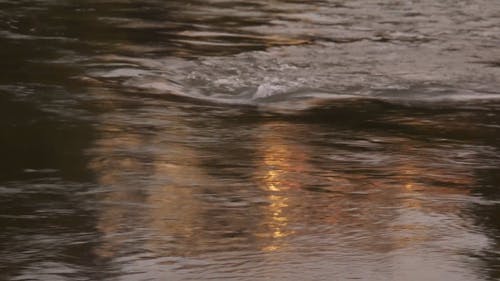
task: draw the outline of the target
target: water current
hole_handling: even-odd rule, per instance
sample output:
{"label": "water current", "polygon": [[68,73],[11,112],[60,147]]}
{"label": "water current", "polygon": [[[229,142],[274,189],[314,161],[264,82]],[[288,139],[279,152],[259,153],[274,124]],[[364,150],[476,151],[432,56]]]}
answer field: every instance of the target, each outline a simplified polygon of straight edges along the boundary
{"label": "water current", "polygon": [[278,0],[187,0],[183,1],[75,0],[0,0],[0,280],[440,280],[500,280],[500,2],[496,0],[390,0],[334,0],[312,1]]}

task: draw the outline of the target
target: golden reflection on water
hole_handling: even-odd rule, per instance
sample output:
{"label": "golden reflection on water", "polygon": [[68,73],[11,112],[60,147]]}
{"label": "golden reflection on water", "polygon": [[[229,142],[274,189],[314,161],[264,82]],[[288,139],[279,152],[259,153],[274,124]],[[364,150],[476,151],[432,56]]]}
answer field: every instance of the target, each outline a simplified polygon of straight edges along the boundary
{"label": "golden reflection on water", "polygon": [[259,173],[263,173],[263,175],[258,174],[256,178],[262,178],[263,186],[266,190],[278,192],[294,188],[300,188],[300,177],[306,175],[303,175],[306,156],[301,149],[286,141],[286,138],[292,137],[292,131],[283,136],[280,131],[288,128],[271,123],[265,125],[258,131],[262,133],[258,137],[258,147],[262,149],[258,152],[262,154],[263,161],[259,165]]}
{"label": "golden reflection on water", "polygon": [[[310,161],[314,155],[340,152],[331,149],[317,151],[314,147],[304,145],[303,139],[308,134],[306,128],[291,123],[275,122],[260,124],[254,129],[255,139],[241,145],[255,148],[254,170],[250,183],[258,188],[251,193],[264,198],[265,204],[245,205],[240,208],[229,207],[218,201],[228,194],[237,196],[239,191],[225,185],[223,180],[210,174],[202,160],[207,152],[189,145],[193,137],[189,124],[180,119],[171,119],[175,125],[164,131],[159,130],[144,137],[109,123],[102,127],[103,133],[93,149],[94,159],[89,166],[98,176],[99,183],[108,188],[98,197],[102,205],[97,228],[103,234],[103,241],[95,252],[102,257],[115,257],[128,243],[140,241],[142,247],[164,256],[190,256],[233,247],[232,243],[243,244],[247,247],[264,252],[288,251],[295,236],[313,234],[318,227],[324,229],[323,236],[341,235],[343,247],[384,253],[425,243],[436,238],[435,223],[427,220],[435,214],[453,215],[460,212],[462,205],[458,203],[443,204],[429,201],[425,197],[454,196],[467,195],[467,190],[421,180],[431,177],[446,181],[450,172],[447,166],[436,166],[430,171],[425,155],[419,157],[410,141],[393,152],[396,161],[384,163],[377,169],[391,170],[391,177],[373,177],[353,172],[351,168],[343,168],[342,163],[328,162],[325,167],[317,166]],[[464,186],[473,183],[472,174],[453,171],[450,183]],[[156,153],[151,153],[143,148],[154,145]],[[313,192],[319,182],[322,186],[319,192]],[[206,195],[216,201],[207,201]]]}
{"label": "golden reflection on water", "polygon": [[[188,255],[200,242],[198,229],[201,204],[195,195],[192,186],[201,183],[207,183],[211,180],[200,167],[197,153],[179,140],[189,137],[185,126],[175,126],[164,132],[165,135],[174,135],[176,139],[163,145],[164,140],[157,136],[149,135],[143,138],[136,132],[131,132],[120,127],[119,123],[109,122],[100,128],[102,132],[101,138],[95,144],[95,158],[88,166],[97,173],[99,184],[108,187],[109,191],[99,196],[103,207],[97,227],[105,239],[95,253],[103,257],[114,257],[121,251],[126,243],[134,242],[134,236],[150,235],[153,239],[146,239],[143,246],[154,252],[161,251],[163,244],[176,240],[177,246],[169,249],[171,254],[180,251]],[[150,153],[143,148],[153,146],[161,152],[157,154]],[[137,233],[137,231],[145,231],[150,234]]]}
{"label": "golden reflection on water", "polygon": [[302,186],[302,182],[306,179],[307,161],[307,152],[305,148],[293,143],[292,139],[301,138],[301,131],[292,124],[275,122],[276,123],[267,123],[258,128],[257,147],[262,148],[259,150],[261,162],[256,164],[258,165],[255,176],[256,180],[267,193],[267,198],[270,203],[266,208],[264,220],[263,224],[269,226],[270,238],[267,245],[261,248],[265,251],[278,251],[283,245],[282,239],[294,233],[289,227],[290,218],[289,201],[294,199],[289,196],[289,192],[299,191]]}

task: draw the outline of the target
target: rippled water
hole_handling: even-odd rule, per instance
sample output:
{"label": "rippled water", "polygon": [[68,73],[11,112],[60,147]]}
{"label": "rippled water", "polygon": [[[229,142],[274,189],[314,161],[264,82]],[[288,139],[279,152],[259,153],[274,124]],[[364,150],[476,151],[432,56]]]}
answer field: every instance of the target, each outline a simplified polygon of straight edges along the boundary
{"label": "rippled water", "polygon": [[499,280],[500,271],[500,4],[497,0],[389,1],[238,1],[219,0],[187,1],[91,1],[24,0],[0,2],[0,184],[0,280],[385,280]]}

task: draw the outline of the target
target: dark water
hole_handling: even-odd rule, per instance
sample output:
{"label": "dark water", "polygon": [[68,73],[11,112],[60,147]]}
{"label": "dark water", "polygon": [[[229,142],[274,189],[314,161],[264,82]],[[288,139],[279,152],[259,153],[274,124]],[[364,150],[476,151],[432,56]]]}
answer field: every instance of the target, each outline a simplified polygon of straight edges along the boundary
{"label": "dark water", "polygon": [[483,280],[500,280],[500,4],[497,0],[389,1],[239,1],[217,0],[190,1],[0,0],[0,280]]}

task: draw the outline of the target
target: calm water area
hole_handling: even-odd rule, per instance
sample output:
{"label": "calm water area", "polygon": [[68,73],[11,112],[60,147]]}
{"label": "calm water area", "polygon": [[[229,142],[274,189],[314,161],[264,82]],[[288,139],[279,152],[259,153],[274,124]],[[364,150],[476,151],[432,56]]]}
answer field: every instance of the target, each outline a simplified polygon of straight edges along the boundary
{"label": "calm water area", "polygon": [[457,281],[500,280],[500,0],[351,0],[298,1],[294,0],[143,0],[0,0],[0,280],[292,280]]}

